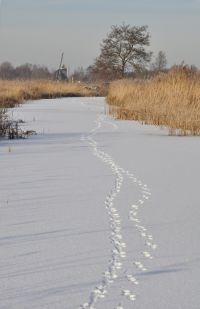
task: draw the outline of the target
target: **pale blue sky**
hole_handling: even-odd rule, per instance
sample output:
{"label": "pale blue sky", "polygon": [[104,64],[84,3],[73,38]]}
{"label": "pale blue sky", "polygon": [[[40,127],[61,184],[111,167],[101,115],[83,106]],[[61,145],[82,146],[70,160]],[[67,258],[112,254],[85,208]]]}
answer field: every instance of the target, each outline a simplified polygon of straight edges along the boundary
{"label": "pale blue sky", "polygon": [[72,69],[79,66],[87,67],[99,53],[99,47],[102,40],[109,31],[111,25],[125,23],[138,26],[143,25],[148,25],[151,36],[151,43],[150,50],[156,53],[160,50],[165,51],[170,65],[184,61],[189,64],[194,64],[200,67],[200,42],[199,38],[200,24],[200,0],[170,0],[166,1],[162,0],[2,0],[0,8],[0,63],[7,60],[16,65],[27,62],[48,65],[51,69],[58,65],[61,52],[64,52],[64,63]]}

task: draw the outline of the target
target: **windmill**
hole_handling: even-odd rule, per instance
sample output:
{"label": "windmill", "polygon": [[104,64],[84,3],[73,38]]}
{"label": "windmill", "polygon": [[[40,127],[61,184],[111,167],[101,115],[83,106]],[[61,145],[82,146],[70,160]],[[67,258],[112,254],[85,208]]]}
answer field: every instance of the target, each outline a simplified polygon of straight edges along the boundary
{"label": "windmill", "polygon": [[68,80],[67,71],[67,69],[63,63],[64,52],[63,54],[62,52],[61,57],[59,67],[56,71],[55,76],[57,81]]}

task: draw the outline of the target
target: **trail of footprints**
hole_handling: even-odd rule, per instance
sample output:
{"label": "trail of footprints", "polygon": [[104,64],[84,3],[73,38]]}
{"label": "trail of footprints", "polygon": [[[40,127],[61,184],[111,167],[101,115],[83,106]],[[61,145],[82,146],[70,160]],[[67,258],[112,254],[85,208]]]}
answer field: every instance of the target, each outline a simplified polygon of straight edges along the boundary
{"label": "trail of footprints", "polygon": [[[139,233],[144,242],[144,251],[141,252],[141,257],[143,261],[143,259],[152,260],[153,258],[153,252],[157,247],[156,243],[154,243],[153,236],[149,233],[147,229],[141,222],[139,216],[139,212],[140,208],[144,206],[146,200],[150,199],[151,194],[150,189],[141,181],[136,178],[135,175],[121,168],[122,173],[134,184],[138,185],[141,189],[142,197],[135,203],[130,206],[129,213],[129,219],[134,225],[136,229]],[[135,302],[137,298],[136,293],[125,288],[122,292],[122,296],[126,297],[129,301]],[[135,286],[139,285],[139,280],[131,272],[131,270],[125,270],[127,280]],[[133,266],[140,271],[144,272],[147,271],[147,267],[139,260],[133,260]],[[122,302],[115,309],[124,309]]]}
{"label": "trail of footprints", "polygon": [[[99,116],[96,122],[97,124],[95,128],[91,130],[89,136],[83,137],[83,140],[88,142],[91,147],[93,154],[107,165],[109,166],[115,176],[115,181],[113,187],[107,195],[104,203],[108,213],[111,231],[110,237],[111,247],[111,254],[110,261],[107,268],[103,274],[99,284],[90,292],[89,301],[80,306],[81,309],[96,309],[96,304],[108,294],[109,286],[118,278],[120,270],[125,267],[122,262],[126,257],[126,245],[123,239],[121,221],[119,213],[114,204],[114,200],[120,192],[125,177],[128,178],[134,186],[137,185],[140,187],[141,197],[138,201],[130,206],[129,213],[129,219],[134,225],[144,242],[144,250],[141,254],[142,260],[153,260],[153,255],[152,253],[157,247],[153,240],[153,236],[149,233],[146,227],[142,225],[139,216],[139,210],[151,196],[151,192],[149,188],[133,174],[119,166],[118,166],[110,155],[99,149],[98,145],[94,138],[96,133],[101,127],[104,120],[103,116]],[[134,268],[135,268],[143,272],[147,271],[147,267],[139,260],[133,260],[133,269],[125,269],[124,272],[127,282],[131,283],[133,287],[132,291],[128,289],[122,289],[119,296],[120,302],[114,309],[125,309],[123,305],[123,297],[134,303],[137,299],[136,288],[139,284],[139,280],[134,275]]]}

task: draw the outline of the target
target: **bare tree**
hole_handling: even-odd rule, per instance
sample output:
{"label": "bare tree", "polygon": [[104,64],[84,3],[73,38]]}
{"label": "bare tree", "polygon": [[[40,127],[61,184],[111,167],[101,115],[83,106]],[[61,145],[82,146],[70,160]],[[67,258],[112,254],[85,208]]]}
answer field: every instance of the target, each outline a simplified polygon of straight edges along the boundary
{"label": "bare tree", "polygon": [[149,40],[150,36],[147,30],[147,26],[137,27],[123,24],[119,26],[115,25],[111,27],[111,31],[108,34],[106,39],[104,39],[101,45],[101,51],[99,56],[91,68],[94,74],[98,74],[103,77],[106,77],[110,79],[116,78],[120,78],[125,76],[126,72],[132,72],[139,69],[140,67],[144,67],[151,59],[151,52],[146,51],[145,47],[149,45]]}
{"label": "bare tree", "polygon": [[10,62],[3,62],[0,66],[0,78],[5,80],[14,79],[15,77],[15,69]]}
{"label": "bare tree", "polygon": [[78,69],[77,67],[71,75],[70,78],[74,80],[75,81],[88,81],[89,77],[88,70],[86,70],[82,67],[78,67]]}
{"label": "bare tree", "polygon": [[152,69],[157,72],[163,71],[166,70],[167,64],[167,60],[166,55],[163,51],[159,51],[155,59],[155,60],[152,65]]}
{"label": "bare tree", "polygon": [[32,79],[49,79],[53,78],[53,72],[52,74],[46,66],[44,66],[32,65],[32,69],[31,76]]}
{"label": "bare tree", "polygon": [[16,78],[21,79],[31,79],[32,71],[32,65],[27,63],[28,64],[24,64],[19,66],[15,68],[15,72]]}

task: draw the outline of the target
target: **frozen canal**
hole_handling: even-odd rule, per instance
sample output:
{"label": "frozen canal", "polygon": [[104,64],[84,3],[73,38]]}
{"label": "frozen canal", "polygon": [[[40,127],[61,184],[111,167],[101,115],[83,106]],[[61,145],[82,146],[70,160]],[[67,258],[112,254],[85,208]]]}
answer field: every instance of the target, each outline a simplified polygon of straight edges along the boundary
{"label": "frozen canal", "polygon": [[44,100],[28,103],[12,111],[14,118],[24,120],[26,129],[36,130],[38,134],[24,140],[0,141],[0,309],[7,309],[132,309],[200,309],[200,247],[199,243],[200,231],[200,199],[199,195],[200,157],[200,139],[196,137],[170,137],[165,130],[149,126],[143,126],[135,122],[114,120],[105,114],[106,107],[103,98],[66,98],[68,99]]}

